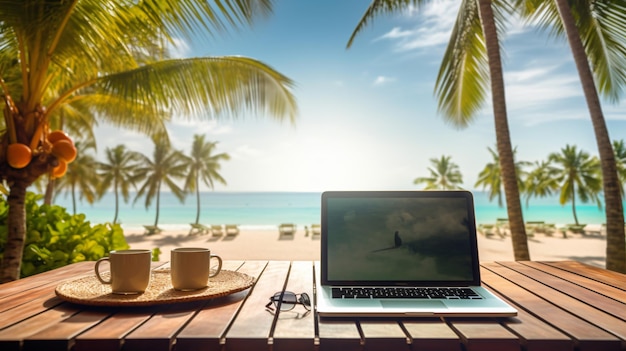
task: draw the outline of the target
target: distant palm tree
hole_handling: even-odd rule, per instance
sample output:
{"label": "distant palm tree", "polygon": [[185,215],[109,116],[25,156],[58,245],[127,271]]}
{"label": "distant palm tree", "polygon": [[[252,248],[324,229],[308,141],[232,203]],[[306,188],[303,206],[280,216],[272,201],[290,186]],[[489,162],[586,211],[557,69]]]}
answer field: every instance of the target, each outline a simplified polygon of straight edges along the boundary
{"label": "distant palm tree", "polygon": [[196,196],[197,210],[195,224],[199,224],[200,212],[200,180],[212,190],[214,187],[214,180],[226,186],[226,181],[219,173],[221,166],[220,161],[225,161],[230,159],[229,155],[225,153],[213,154],[218,142],[205,142],[205,135],[194,135],[194,140],[192,145],[191,154],[188,160],[188,172],[184,187],[186,191],[195,191]]}
{"label": "distant palm tree", "polygon": [[613,148],[615,156],[616,164],[619,180],[619,186],[622,200],[626,195],[624,191],[624,186],[626,183],[626,145],[623,140],[613,141]]}
{"label": "distant palm tree", "polygon": [[135,171],[134,180],[143,181],[135,198],[135,203],[140,197],[145,197],[145,206],[147,210],[150,206],[154,197],[156,200],[156,213],[154,226],[158,225],[160,206],[160,193],[162,185],[166,185],[178,199],[182,202],[186,195],[183,189],[178,186],[176,182],[178,180],[184,179],[187,174],[187,170],[188,158],[181,151],[173,150],[170,145],[165,136],[153,139],[155,145],[152,159],[140,153],[138,165]]}
{"label": "distant palm tree", "polygon": [[[489,147],[487,148],[492,157],[492,162],[488,163],[483,170],[479,173],[479,177],[474,186],[476,187],[480,186],[484,189],[488,189],[489,195],[489,199],[491,202],[494,198],[498,198],[498,206],[503,207],[503,185],[502,181],[500,157],[496,151]],[[525,174],[523,167],[528,166],[530,163],[526,161],[518,161],[513,163],[517,179],[518,189],[524,189],[524,184],[522,180]],[[515,156],[516,150],[514,147],[513,153]]]}
{"label": "distant palm tree", "polygon": [[428,168],[430,175],[429,177],[419,177],[414,180],[414,184],[426,183],[425,190],[436,190],[434,189],[449,190],[462,189],[460,186],[463,182],[461,173],[457,164],[450,161],[451,156],[442,155],[440,159],[432,158],[430,160],[432,167]]}
{"label": "distant palm tree", "polygon": [[77,213],[76,196],[77,189],[80,195],[79,198],[84,199],[90,204],[94,203],[98,197],[97,188],[99,181],[97,174],[93,170],[97,168],[97,162],[94,156],[86,151],[90,149],[95,149],[95,144],[93,139],[87,139],[83,141],[77,141],[75,145],[77,149],[77,156],[74,162],[69,163],[67,171],[64,177],[56,179],[55,186],[57,193],[65,191],[71,195],[72,201],[72,206],[73,214]]}
{"label": "distant palm tree", "polygon": [[558,169],[552,166],[551,162],[545,161],[536,161],[532,170],[528,172],[524,181],[524,191],[526,195],[526,204],[528,207],[528,203],[531,197],[545,197],[551,195],[559,189],[559,184],[557,179]]}
{"label": "distant palm tree", "polygon": [[560,204],[564,205],[568,202],[572,201],[572,210],[575,223],[579,224],[578,218],[576,212],[576,200],[577,198],[586,203],[590,201],[594,201],[601,207],[599,195],[602,189],[602,182],[600,174],[600,166],[599,161],[596,157],[592,157],[585,151],[578,151],[575,146],[566,145],[566,148],[561,149],[561,153],[553,153],[549,155],[549,160],[560,166],[558,169],[559,173],[558,180],[560,184]]}
{"label": "distant palm tree", "polygon": [[106,158],[107,162],[98,163],[99,174],[101,179],[98,190],[101,196],[107,191],[112,188],[115,199],[115,210],[113,223],[117,223],[119,211],[119,200],[120,192],[125,203],[129,201],[131,188],[135,188],[134,172],[140,157],[138,153],[132,151],[128,151],[124,145],[119,145],[112,149],[106,148]]}

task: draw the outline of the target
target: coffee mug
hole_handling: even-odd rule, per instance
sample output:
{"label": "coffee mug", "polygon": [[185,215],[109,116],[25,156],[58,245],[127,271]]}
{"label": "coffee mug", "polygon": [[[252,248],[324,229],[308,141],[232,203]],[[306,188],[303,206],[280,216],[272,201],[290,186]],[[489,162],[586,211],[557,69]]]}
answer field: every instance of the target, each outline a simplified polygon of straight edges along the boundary
{"label": "coffee mug", "polygon": [[[216,255],[212,255],[210,250],[206,248],[176,248],[171,251],[171,279],[173,288],[177,290],[188,291],[202,289],[208,285],[208,279],[215,276],[220,272],[222,265],[222,259]],[[210,262],[211,258],[216,258],[218,262],[217,269],[211,274]]]}
{"label": "coffee mug", "polygon": [[[95,265],[95,274],[99,281],[104,284],[110,284],[113,294],[134,294],[143,293],[148,286],[151,273],[151,251],[146,249],[133,249],[129,250],[119,250],[110,252],[108,257],[104,257],[98,260]],[[100,271],[100,265],[107,260],[110,265],[110,277],[108,280],[103,277]]]}

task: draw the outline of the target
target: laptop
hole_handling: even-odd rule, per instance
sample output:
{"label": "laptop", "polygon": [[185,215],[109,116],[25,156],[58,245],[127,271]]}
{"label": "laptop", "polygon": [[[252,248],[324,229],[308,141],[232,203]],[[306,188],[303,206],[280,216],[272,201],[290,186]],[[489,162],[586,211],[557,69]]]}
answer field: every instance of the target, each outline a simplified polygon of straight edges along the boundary
{"label": "laptop", "polygon": [[465,191],[329,191],[321,194],[321,258],[316,285],[317,311],[321,317],[398,317],[415,316],[504,317],[517,315],[517,310],[481,286],[473,198],[471,192]]}

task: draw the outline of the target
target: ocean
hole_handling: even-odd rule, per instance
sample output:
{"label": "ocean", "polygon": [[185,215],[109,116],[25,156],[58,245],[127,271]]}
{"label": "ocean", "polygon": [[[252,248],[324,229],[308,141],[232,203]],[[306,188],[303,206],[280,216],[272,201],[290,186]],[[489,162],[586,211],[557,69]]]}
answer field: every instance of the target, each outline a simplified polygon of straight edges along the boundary
{"label": "ocean", "polygon": [[[280,223],[296,223],[300,229],[315,223],[320,223],[320,193],[310,192],[201,192],[201,213],[199,222],[206,225],[217,224],[237,224],[243,229],[266,230],[275,230]],[[189,230],[189,223],[195,222],[196,210],[196,196],[188,196],[182,204],[172,193],[162,192],[158,225],[165,230]],[[532,198],[527,207],[522,201],[524,221],[543,221],[559,224],[574,223],[571,203],[561,206],[558,202],[558,196],[547,198]],[[143,230],[143,225],[153,224],[156,216],[156,205],[154,201],[147,210],[144,205],[146,199],[142,198],[133,204],[133,196],[128,204],[121,201],[118,220],[125,230]],[[85,202],[77,202],[77,213],[83,213],[92,224],[114,221],[114,195],[110,193],[92,205]],[[474,191],[474,197],[477,223],[495,223],[496,219],[507,217],[506,209],[498,207],[496,199],[491,203],[486,192]],[[576,212],[580,223],[599,224],[606,222],[605,213],[594,204],[577,202]],[[71,214],[72,210],[71,199],[60,194],[54,203],[66,207]]]}

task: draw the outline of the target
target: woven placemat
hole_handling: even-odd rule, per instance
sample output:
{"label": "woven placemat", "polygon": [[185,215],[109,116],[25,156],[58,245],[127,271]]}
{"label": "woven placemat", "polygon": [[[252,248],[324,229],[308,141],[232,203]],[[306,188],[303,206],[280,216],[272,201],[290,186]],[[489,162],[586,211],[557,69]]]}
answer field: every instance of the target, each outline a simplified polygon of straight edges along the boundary
{"label": "woven placemat", "polygon": [[110,285],[101,283],[95,276],[89,276],[63,283],[57,286],[55,290],[56,295],[66,301],[79,304],[97,306],[147,306],[204,300],[220,297],[244,290],[252,286],[254,282],[254,278],[245,274],[227,270],[223,270],[216,276],[209,279],[208,286],[200,290],[190,291],[177,291],[172,288],[169,270],[153,270],[148,287],[144,293],[133,295],[123,295],[113,294]]}

